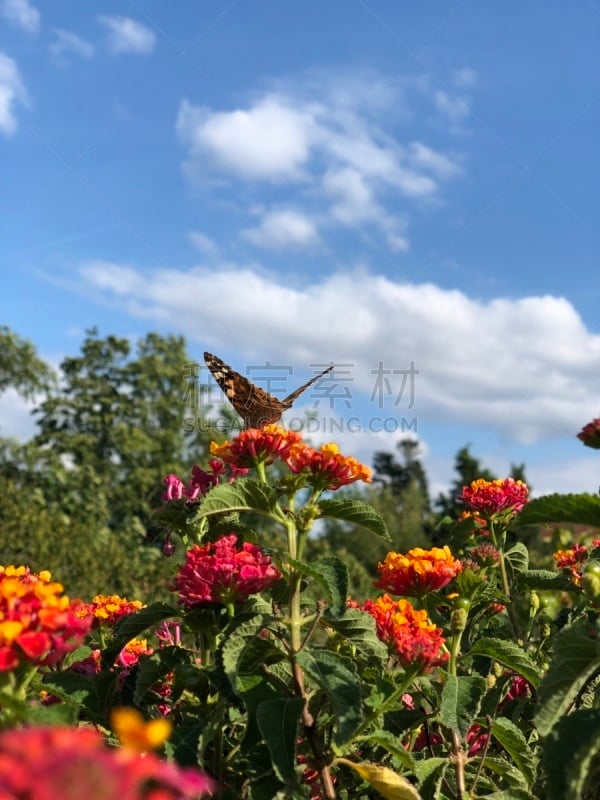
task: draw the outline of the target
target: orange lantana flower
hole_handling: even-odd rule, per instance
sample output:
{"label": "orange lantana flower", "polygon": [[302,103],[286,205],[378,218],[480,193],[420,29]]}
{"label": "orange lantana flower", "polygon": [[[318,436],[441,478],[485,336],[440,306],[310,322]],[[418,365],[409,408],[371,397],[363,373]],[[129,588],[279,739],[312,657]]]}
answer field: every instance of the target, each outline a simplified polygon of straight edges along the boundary
{"label": "orange lantana flower", "polygon": [[386,594],[374,601],[367,599],[362,609],[375,618],[378,637],[387,644],[391,651],[405,668],[418,667],[425,671],[445,663],[450,654],[442,650],[445,641],[441,627],[437,628],[428,618],[426,610],[416,610],[407,599],[394,600]]}
{"label": "orange lantana flower", "polygon": [[300,442],[302,437],[300,433],[286,430],[278,425],[266,425],[264,429],[253,429],[245,430],[231,440],[220,445],[212,441],[210,447],[211,454],[221,459],[226,463],[241,467],[252,466],[259,462],[269,464],[277,458],[284,460],[288,457],[291,447]]}
{"label": "orange lantana flower", "polygon": [[294,446],[286,460],[289,467],[294,473],[307,472],[307,482],[314,488],[322,490],[335,490],[345,485],[358,481],[371,482],[372,473],[370,468],[359,462],[356,458],[342,455],[337,445],[333,443],[323,444],[319,451],[305,444],[299,444]]}
{"label": "orange lantana flower", "polygon": [[388,552],[384,561],[378,564],[379,579],[375,582],[375,586],[397,595],[420,597],[427,593],[443,588],[462,570],[462,563],[454,558],[448,546],[426,550],[419,548],[412,549],[405,554],[394,552]]}

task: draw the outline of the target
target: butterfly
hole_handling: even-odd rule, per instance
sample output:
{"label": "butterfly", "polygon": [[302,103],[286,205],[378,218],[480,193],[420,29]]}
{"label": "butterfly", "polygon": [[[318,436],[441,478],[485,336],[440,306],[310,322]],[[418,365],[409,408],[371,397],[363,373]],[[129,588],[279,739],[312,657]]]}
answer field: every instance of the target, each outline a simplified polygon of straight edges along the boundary
{"label": "butterfly", "polygon": [[253,428],[263,428],[267,425],[278,422],[284,411],[289,410],[300,394],[334,368],[333,364],[311,379],[282,400],[277,399],[261,388],[253,384],[250,380],[234,370],[219,358],[207,352],[203,352],[206,364],[220,387],[238,414],[242,417],[246,429]]}

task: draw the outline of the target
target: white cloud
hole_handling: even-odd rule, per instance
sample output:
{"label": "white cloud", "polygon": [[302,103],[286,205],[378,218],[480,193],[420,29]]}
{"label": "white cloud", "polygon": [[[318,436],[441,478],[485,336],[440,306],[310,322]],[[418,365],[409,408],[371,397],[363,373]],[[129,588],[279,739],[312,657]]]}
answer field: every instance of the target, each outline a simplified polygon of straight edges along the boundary
{"label": "white cloud", "polygon": [[40,12],[26,0],[3,0],[0,3],[0,13],[11,22],[18,27],[29,33],[38,33],[40,26]]}
{"label": "white cloud", "polygon": [[458,162],[447,155],[439,152],[427,146],[420,142],[411,142],[410,149],[413,162],[416,167],[430,172],[442,179],[452,177],[461,173],[461,168]]}
{"label": "white cloud", "polygon": [[218,251],[218,246],[209,236],[197,231],[190,231],[188,234],[189,241],[201,252],[207,255],[215,255]]}
{"label": "white cloud", "polygon": [[448,119],[454,129],[460,128],[461,125],[469,115],[471,110],[469,98],[452,93],[448,93],[442,90],[436,90],[434,97],[434,101],[438,111]]}
{"label": "white cloud", "polygon": [[[333,359],[353,364],[353,394],[371,395],[378,360],[391,369],[407,369],[412,360],[419,372],[415,380],[415,406],[407,414],[419,416],[420,424],[452,423],[485,426],[514,441],[526,443],[554,436],[573,436],[586,421],[597,415],[597,399],[600,394],[600,336],[589,332],[572,306],[563,297],[535,296],[515,300],[500,298],[483,303],[457,291],[445,290],[431,284],[402,283],[365,272],[330,276],[297,289],[286,286],[256,269],[223,263],[189,271],[165,270],[143,275],[130,267],[105,264],[88,266],[83,274],[93,292],[102,292],[126,305],[130,312],[144,318],[156,315],[192,338],[208,344],[233,347],[245,355],[262,354],[290,361],[302,359],[304,363]],[[394,406],[392,396],[386,398],[388,413],[403,414],[408,409]],[[229,316],[222,313],[223,297],[227,297]],[[235,314],[236,326],[231,325],[231,314]]]}
{"label": "white cloud", "polygon": [[9,136],[16,132],[18,125],[14,107],[19,104],[29,107],[29,97],[15,61],[3,53],[0,53],[0,131]]}
{"label": "white cloud", "polygon": [[[402,142],[398,137],[408,116],[404,89],[393,91],[381,77],[369,73],[368,78],[360,74],[318,78],[314,73],[293,83],[280,81],[276,88],[265,92],[250,103],[227,111],[218,111],[183,100],[180,105],[176,126],[178,135],[187,152],[183,171],[194,184],[205,186],[219,179],[222,191],[235,191],[235,180],[242,180],[250,188],[246,195],[254,202],[258,193],[269,189],[272,184],[285,185],[288,200],[308,218],[319,218],[321,232],[335,225],[375,228],[390,249],[397,252],[408,248],[406,208],[387,210],[390,206],[429,199],[439,194],[443,182],[460,174],[462,170],[459,158],[422,142]],[[434,105],[440,101],[429,86],[415,84],[411,90],[425,93]],[[262,205],[272,205],[272,198],[264,198]],[[403,219],[400,226],[394,219]]]}
{"label": "white cloud", "polygon": [[177,124],[177,131],[182,141],[189,147],[191,158],[211,159],[215,166],[242,178],[264,180],[297,180],[301,175],[301,170],[308,158],[311,122],[309,118],[277,98],[267,97],[249,111],[237,110],[230,112],[211,112],[207,109],[194,106],[185,100],[181,103]]}
{"label": "white cloud", "polygon": [[61,63],[66,54],[71,53],[86,59],[90,59],[94,54],[95,49],[93,45],[76,34],[66,30],[56,28],[53,29],[54,39],[49,46],[49,50],[54,59]]}
{"label": "white cloud", "polygon": [[35,419],[31,413],[33,409],[37,404],[37,400],[25,400],[11,387],[0,395],[0,437],[13,437],[23,442],[29,440],[35,433]]}
{"label": "white cloud", "polygon": [[108,29],[108,42],[109,50],[114,54],[130,53],[143,55],[150,54],[154,49],[156,37],[152,30],[135,20],[128,17],[103,15],[97,19]]}
{"label": "white cloud", "polygon": [[319,243],[319,235],[315,222],[303,214],[292,210],[281,210],[266,213],[263,217],[259,226],[242,231],[243,238],[260,247],[277,250],[312,247]]}

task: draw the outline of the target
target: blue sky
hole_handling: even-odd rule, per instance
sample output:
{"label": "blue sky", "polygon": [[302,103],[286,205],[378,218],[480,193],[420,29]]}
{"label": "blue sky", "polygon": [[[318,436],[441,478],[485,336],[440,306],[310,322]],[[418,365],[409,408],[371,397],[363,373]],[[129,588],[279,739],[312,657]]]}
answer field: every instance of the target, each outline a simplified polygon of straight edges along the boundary
{"label": "blue sky", "polygon": [[[341,364],[335,406],[321,397],[319,418],[359,419],[364,431],[329,432],[323,420],[313,439],[338,439],[345,451],[369,460],[374,449],[394,449],[403,422],[418,435],[435,492],[449,483],[454,453],[467,442],[484,464],[504,476],[512,463],[525,462],[535,491],[596,491],[600,477],[598,457],[573,438],[584,424],[600,413],[600,146],[600,4],[589,2],[474,3],[329,0],[325,2],[107,2],[0,0],[0,309],[2,321],[36,344],[42,356],[55,364],[78,350],[86,328],[96,324],[102,333],[136,338],[151,330],[184,334],[196,359],[207,348],[243,372],[266,362],[294,369],[287,382],[269,385],[284,396],[322,364]],[[27,409],[10,393],[0,400],[1,434],[27,435]],[[379,365],[390,371],[380,401],[375,385]],[[414,397],[401,381],[413,364]],[[311,408],[320,395],[310,392],[297,407]]]}

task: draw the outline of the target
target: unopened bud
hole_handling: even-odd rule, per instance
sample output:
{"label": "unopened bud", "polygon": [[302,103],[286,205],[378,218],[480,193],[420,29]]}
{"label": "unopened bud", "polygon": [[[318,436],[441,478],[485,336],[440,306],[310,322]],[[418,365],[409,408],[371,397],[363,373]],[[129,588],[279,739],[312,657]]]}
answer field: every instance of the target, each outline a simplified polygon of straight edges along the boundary
{"label": "unopened bud", "polygon": [[451,617],[451,630],[452,634],[460,633],[465,630],[468,616],[467,610],[463,608],[457,608],[453,610]]}

